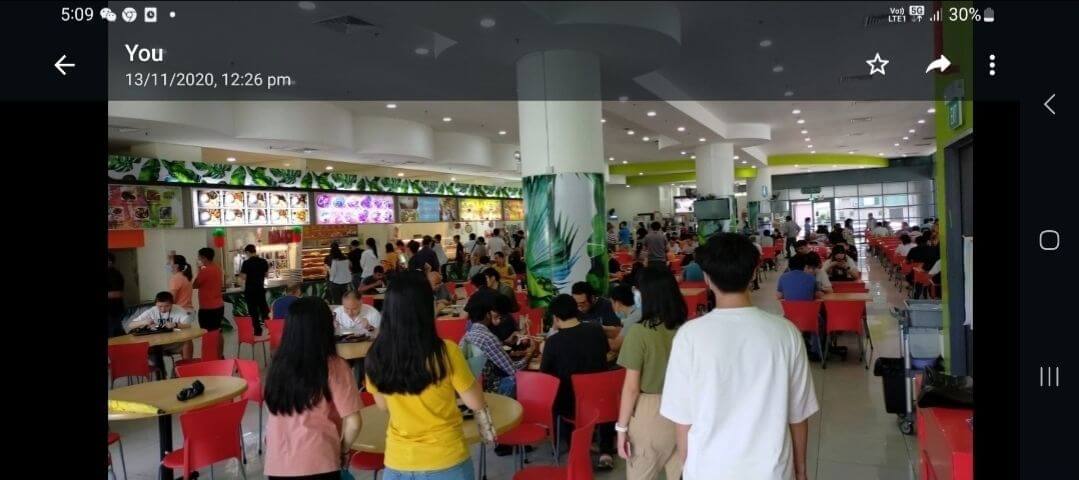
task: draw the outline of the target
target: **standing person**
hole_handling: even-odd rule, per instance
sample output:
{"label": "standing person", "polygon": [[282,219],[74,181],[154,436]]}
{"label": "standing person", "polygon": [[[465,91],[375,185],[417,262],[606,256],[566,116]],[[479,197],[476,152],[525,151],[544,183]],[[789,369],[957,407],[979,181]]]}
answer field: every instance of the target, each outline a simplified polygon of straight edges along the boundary
{"label": "standing person", "polygon": [[193,301],[192,272],[191,266],[187,262],[185,257],[181,255],[174,255],[172,265],[172,274],[169,281],[169,291],[173,296],[175,305],[185,310],[189,316],[194,313]]}
{"label": "standing person", "polygon": [[438,262],[437,257],[430,247],[432,239],[429,237],[422,238],[422,249],[420,248],[421,244],[413,240],[409,242],[408,247],[412,254],[408,262],[408,269],[423,272],[433,271],[438,273]]}
{"label": "standing person", "polygon": [[445,269],[448,264],[448,257],[442,245],[442,238],[441,234],[436,234],[433,238],[431,247],[436,256],[439,266],[436,272],[445,275]]}
{"label": "standing person", "polygon": [[470,233],[469,238],[464,244],[464,248],[467,254],[471,254],[472,250],[476,243],[477,237],[475,233]]}
{"label": "standing person", "polygon": [[384,464],[386,468],[383,480],[399,480],[419,477],[444,480],[473,480],[475,476],[468,446],[464,440],[462,415],[456,404],[457,394],[474,413],[484,443],[494,443],[495,433],[483,394],[458,346],[450,340],[440,339],[436,334],[432,290],[423,275],[415,272],[404,272],[387,289],[384,311],[387,320],[371,347],[365,362],[367,390],[372,393],[378,408],[389,412]]}
{"label": "standing person", "polygon": [[[380,265],[377,250],[377,243],[375,239],[371,237],[368,237],[365,243],[367,248],[363,250],[361,257],[361,281],[374,275],[376,267]],[[360,284],[358,282],[355,288],[358,288]]]}
{"label": "standing person", "polygon": [[320,299],[310,297],[298,300],[293,304],[286,319],[284,334],[267,373],[265,388],[265,403],[270,413],[266,428],[266,452],[264,472],[270,479],[302,478],[319,480],[340,479],[341,471],[349,466],[351,446],[362,429],[361,410],[363,406],[355,379],[346,361],[337,355],[332,316],[326,303]]}
{"label": "standing person", "polygon": [[614,252],[618,243],[618,234],[613,224],[611,223],[607,223],[607,235],[606,239],[608,252]]}
{"label": "standing person", "polygon": [[704,269],[707,282],[716,299],[716,309],[683,325],[675,336],[666,372],[660,414],[676,423],[678,452],[685,459],[683,476],[686,480],[709,479],[806,479],[806,451],[808,440],[808,418],[819,409],[801,334],[787,319],[753,307],[748,288],[758,262],[757,250],[742,236],[720,233],[696,250],[698,259]]}
{"label": "standing person", "polygon": [[115,255],[111,252],[107,252],[107,315],[108,319],[107,330],[109,337],[121,336],[125,334],[122,323],[126,311],[124,301],[124,277],[115,267]]}
{"label": "standing person", "polygon": [[623,221],[624,222],[620,222],[619,229],[619,244],[625,247],[631,246],[632,238],[632,234],[628,227],[627,222]]}
{"label": "standing person", "polygon": [[[598,324],[580,322],[576,300],[569,295],[560,294],[551,301],[548,312],[552,315],[553,329],[558,333],[548,337],[545,343],[540,370],[545,373],[558,377],[560,381],[555,401],[554,412],[561,417],[573,418],[575,414],[575,400],[572,379],[572,375],[580,373],[595,373],[607,370],[607,356],[609,346],[606,335]],[[614,440],[614,431],[610,424],[596,426],[600,436],[600,456],[597,469],[607,472],[613,468]],[[565,432],[570,429],[561,427],[560,431]]]}
{"label": "standing person", "polygon": [[513,252],[509,257],[508,262],[510,266],[512,266],[514,272],[519,275],[526,273],[527,267],[521,255],[517,252]]}
{"label": "standing person", "polygon": [[794,248],[794,244],[801,229],[796,222],[793,221],[791,216],[789,215],[785,217],[785,222],[782,227],[783,227],[782,232],[785,238],[784,244],[786,257],[789,259],[791,256],[791,252]]}
{"label": "standing person", "polygon": [[639,247],[642,244],[645,237],[649,233],[643,222],[639,222],[638,227],[635,232],[636,236],[636,242]]}
{"label": "standing person", "polygon": [[501,236],[501,229],[495,228],[492,233],[492,236],[486,241],[488,256],[498,252],[504,252],[506,246],[505,242]]}
{"label": "standing person", "polygon": [[387,242],[385,245],[385,256],[381,262],[385,273],[389,273],[394,272],[400,268],[400,254],[395,249],[394,244]]}
{"label": "standing person", "polygon": [[482,257],[489,257],[488,251],[484,237],[477,237],[469,251],[470,264],[474,266],[479,264]]}
{"label": "standing person", "polygon": [[657,221],[651,223],[651,231],[643,239],[643,243],[647,252],[648,266],[666,266],[667,262],[667,243],[666,238],[660,230],[662,225]]}
{"label": "standing person", "polygon": [[343,294],[351,289],[352,281],[352,275],[349,268],[350,263],[348,257],[341,252],[339,245],[332,244],[329,255],[330,259],[330,268],[327,289],[328,302],[333,305],[339,305]]}
{"label": "standing person", "polygon": [[[193,284],[193,288],[198,290],[198,297],[199,309],[197,314],[199,326],[208,331],[215,331],[220,329],[224,316],[223,287],[223,274],[219,266],[214,262],[215,250],[211,248],[205,247],[198,250],[197,256],[200,267],[198,274]],[[218,342],[218,356],[223,359],[223,342]]]}
{"label": "standing person", "polygon": [[627,370],[622,389],[618,421],[615,426],[619,456],[627,460],[627,480],[651,480],[657,478],[660,471],[665,470],[667,479],[677,479],[681,477],[682,459],[676,453],[676,425],[659,414],[668,360],[676,331],[687,321],[688,311],[675,278],[668,270],[648,268],[643,273],[639,281],[642,302],[647,306],[640,312],[641,322],[626,327],[617,363]]}
{"label": "standing person", "polygon": [[466,255],[464,246],[461,241],[460,235],[454,235],[453,238],[455,246],[455,256],[454,261],[455,271],[453,275],[447,276],[447,278],[454,279],[459,279],[464,271],[465,259]]}
{"label": "standing person", "polygon": [[347,256],[349,263],[349,269],[352,277],[351,284],[353,289],[359,288],[358,287],[363,278],[363,274],[362,260],[364,252],[358,239],[350,241],[350,248]]}
{"label": "standing person", "polygon": [[811,217],[804,217],[804,227],[803,231],[805,232],[805,238],[807,241],[811,241],[810,235],[813,231]]}
{"label": "standing person", "polygon": [[266,301],[265,280],[269,267],[268,262],[256,254],[256,248],[253,244],[249,244],[244,247],[244,252],[247,257],[240,266],[240,278],[244,286],[244,298],[248,308],[248,312],[252,319],[255,336],[261,336],[263,320],[267,318],[269,309]]}

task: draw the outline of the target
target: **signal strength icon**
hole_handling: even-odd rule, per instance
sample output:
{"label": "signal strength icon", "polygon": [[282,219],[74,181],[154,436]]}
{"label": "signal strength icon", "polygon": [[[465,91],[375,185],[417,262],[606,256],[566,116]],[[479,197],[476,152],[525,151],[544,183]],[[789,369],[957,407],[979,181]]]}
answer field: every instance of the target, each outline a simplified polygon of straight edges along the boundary
{"label": "signal strength icon", "polygon": [[940,22],[941,20],[941,10],[937,9],[930,18],[930,22]]}

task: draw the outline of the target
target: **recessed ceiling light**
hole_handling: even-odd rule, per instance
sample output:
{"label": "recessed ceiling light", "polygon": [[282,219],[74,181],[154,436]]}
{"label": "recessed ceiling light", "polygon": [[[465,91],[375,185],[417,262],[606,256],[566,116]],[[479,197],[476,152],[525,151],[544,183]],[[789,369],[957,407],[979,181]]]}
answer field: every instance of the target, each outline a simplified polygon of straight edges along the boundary
{"label": "recessed ceiling light", "polygon": [[894,145],[895,147],[899,147],[900,144],[899,143],[895,143]]}
{"label": "recessed ceiling light", "polygon": [[904,140],[909,140],[909,136],[905,136],[901,138]]}
{"label": "recessed ceiling light", "polygon": [[817,152],[814,150],[809,153],[814,154]]}
{"label": "recessed ceiling light", "polygon": [[627,135],[635,135],[635,131],[633,130],[628,130],[626,131]]}
{"label": "recessed ceiling light", "polygon": [[688,153],[685,151],[681,151],[680,153],[681,155],[685,155]]}
{"label": "recessed ceiling light", "polygon": [[738,155],[734,155],[733,158],[735,160],[739,160],[740,158],[740,156]]}
{"label": "recessed ceiling light", "polygon": [[316,7],[315,3],[310,1],[302,1],[298,2],[298,7],[303,10],[310,11],[310,10],[314,10]]}
{"label": "recessed ceiling light", "polygon": [[687,129],[683,126],[678,126],[676,130],[679,132],[683,132]]}
{"label": "recessed ceiling light", "polygon": [[450,122],[452,121],[452,117],[450,117],[446,116],[448,117],[443,117],[442,120],[444,122]]}
{"label": "recessed ceiling light", "polygon": [[801,114],[801,110],[799,109],[794,109],[793,111],[792,109],[792,114],[797,115]]}
{"label": "recessed ceiling light", "polygon": [[649,117],[654,117],[656,116],[656,112],[654,111],[649,111],[645,114]]}
{"label": "recessed ceiling light", "polygon": [[405,174],[402,172],[398,172],[397,175],[399,177],[403,177]]}
{"label": "recessed ceiling light", "polygon": [[801,129],[801,134],[808,134],[808,130],[803,129],[802,131]]}
{"label": "recessed ceiling light", "polygon": [[290,163],[284,163],[285,168],[286,167],[289,167],[290,165]]}
{"label": "recessed ceiling light", "polygon": [[916,122],[919,124],[924,124],[925,122],[925,120],[924,119],[920,119]]}
{"label": "recessed ceiling light", "polygon": [[479,23],[480,23],[481,27],[486,28],[490,28],[496,25],[496,21],[492,18],[487,17],[489,18],[485,18],[481,19]]}
{"label": "recessed ceiling light", "polygon": [[700,137],[699,140],[699,142],[705,142],[706,140],[706,138],[704,137]]}
{"label": "recessed ceiling light", "polygon": [[798,119],[796,123],[800,124],[804,124],[805,122],[805,120],[803,119]]}
{"label": "recessed ceiling light", "polygon": [[234,157],[228,157],[227,156],[226,161],[231,163],[236,161],[236,158]]}
{"label": "recessed ceiling light", "polygon": [[607,159],[610,161],[614,161],[615,159],[615,157],[611,156]]}
{"label": "recessed ceiling light", "polygon": [[507,131],[503,130],[501,130],[497,132],[499,133],[497,134],[502,135],[506,135],[507,133]]}
{"label": "recessed ceiling light", "polygon": [[932,114],[936,112],[936,109],[931,107],[927,111],[927,113]]}
{"label": "recessed ceiling light", "polygon": [[329,165],[324,168],[327,170],[334,170],[334,167],[331,165]]}
{"label": "recessed ceiling light", "polygon": [[639,172],[638,175],[641,176],[643,175],[643,172]]}
{"label": "recessed ceiling light", "polygon": [[691,159],[695,159],[694,160],[697,158],[696,155],[691,155]]}
{"label": "recessed ceiling light", "polygon": [[624,102],[628,101],[629,97],[624,95],[623,95],[618,98],[619,102],[625,103]]}
{"label": "recessed ceiling light", "polygon": [[806,147],[808,148],[813,148],[813,145],[811,144]]}
{"label": "recessed ceiling light", "polygon": [[626,184],[628,185],[625,185],[625,188],[630,188],[630,185]]}
{"label": "recessed ceiling light", "polygon": [[751,169],[752,168],[756,169],[758,167],[755,165],[751,165]]}
{"label": "recessed ceiling light", "polygon": [[606,119],[605,118],[601,118],[601,123],[606,123]]}
{"label": "recessed ceiling light", "polygon": [[744,160],[743,161],[742,159],[741,164],[747,164],[748,162]]}
{"label": "recessed ceiling light", "polygon": [[832,168],[836,168],[839,166],[834,164],[833,163]]}
{"label": "recessed ceiling light", "polygon": [[397,108],[397,104],[393,103],[389,103],[385,105],[387,109],[395,109]]}
{"label": "recessed ceiling light", "polygon": [[909,133],[915,133],[916,130],[915,129],[911,129],[910,128]]}
{"label": "recessed ceiling light", "polygon": [[650,141],[650,137],[646,136],[644,136],[643,138],[642,136],[642,141]]}
{"label": "recessed ceiling light", "polygon": [[624,164],[628,164],[628,161],[624,160],[620,163]]}
{"label": "recessed ceiling light", "polygon": [[773,42],[769,39],[764,39],[759,42],[759,45],[766,48],[771,46]]}
{"label": "recessed ceiling light", "polygon": [[458,179],[455,177],[451,177],[450,179],[451,181],[455,181]]}
{"label": "recessed ceiling light", "polygon": [[428,48],[422,47],[418,47],[413,51],[418,55],[426,55],[430,52]]}
{"label": "recessed ceiling light", "polygon": [[850,155],[854,154],[854,151],[848,151],[848,154],[852,154]]}
{"label": "recessed ceiling light", "polygon": [[806,137],[805,136],[804,141],[808,142],[812,140],[811,139],[810,137]]}
{"label": "recessed ceiling light", "polygon": [[794,167],[797,168],[800,166],[797,164],[795,164]]}
{"label": "recessed ceiling light", "polygon": [[794,94],[795,93],[791,90],[788,90],[784,92],[784,96],[789,97],[793,96]]}
{"label": "recessed ceiling light", "polygon": [[884,156],[884,153],[883,152],[879,152],[878,155],[879,156]]}
{"label": "recessed ceiling light", "polygon": [[775,73],[780,73],[784,71],[784,67],[781,65],[776,65],[772,67],[772,71]]}

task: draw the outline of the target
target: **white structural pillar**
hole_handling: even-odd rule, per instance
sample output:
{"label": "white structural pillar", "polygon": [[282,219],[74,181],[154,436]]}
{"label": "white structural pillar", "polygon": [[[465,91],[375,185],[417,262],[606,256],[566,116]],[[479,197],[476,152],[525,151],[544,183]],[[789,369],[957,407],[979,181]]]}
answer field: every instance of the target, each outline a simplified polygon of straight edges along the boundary
{"label": "white structural pillar", "polygon": [[720,197],[733,195],[735,191],[734,182],[734,144],[718,142],[705,145],[696,149],[696,157],[695,166],[696,170],[698,194],[703,196],[710,194]]}
{"label": "white structural pillar", "polygon": [[[769,168],[766,166],[756,168],[757,177],[752,177],[747,179],[747,198],[749,202],[761,202],[762,204],[769,203],[773,194],[771,183],[771,174]],[[767,187],[767,195],[764,195],[764,191],[761,187]]]}
{"label": "white structural pillar", "polygon": [[526,217],[528,258],[537,264],[528,266],[530,303],[543,306],[557,293],[568,293],[574,282],[589,280],[601,293],[606,291],[608,276],[592,267],[606,265],[605,231],[593,227],[605,221],[605,174],[607,168],[603,159],[599,57],[592,53],[568,50],[555,50],[527,54],[517,61],[518,108],[521,160]]}

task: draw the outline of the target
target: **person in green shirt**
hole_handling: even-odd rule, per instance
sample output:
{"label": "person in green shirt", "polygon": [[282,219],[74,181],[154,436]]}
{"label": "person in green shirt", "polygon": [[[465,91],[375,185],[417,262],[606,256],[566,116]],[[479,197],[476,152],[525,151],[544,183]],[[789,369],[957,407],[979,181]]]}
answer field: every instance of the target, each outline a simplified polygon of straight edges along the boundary
{"label": "person in green shirt", "polygon": [[665,267],[647,267],[639,277],[638,289],[641,294],[641,319],[639,323],[629,326],[623,340],[617,361],[626,371],[622,390],[619,417],[616,426],[618,455],[627,460],[627,480],[656,479],[661,470],[665,470],[667,479],[679,479],[682,471],[682,457],[676,453],[676,425],[661,415],[659,411],[668,359],[677,329],[687,321],[688,314],[686,305],[674,275]]}

